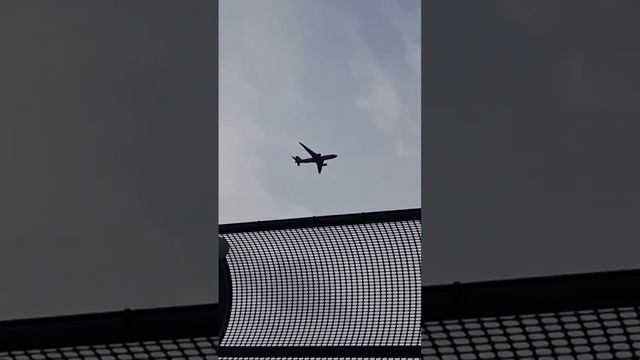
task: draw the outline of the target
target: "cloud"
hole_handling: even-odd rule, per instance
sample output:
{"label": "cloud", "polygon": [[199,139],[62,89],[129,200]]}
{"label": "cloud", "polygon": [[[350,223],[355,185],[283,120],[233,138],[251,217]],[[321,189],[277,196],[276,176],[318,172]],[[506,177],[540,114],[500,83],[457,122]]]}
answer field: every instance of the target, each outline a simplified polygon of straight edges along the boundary
{"label": "cloud", "polygon": [[397,91],[390,74],[386,72],[376,63],[374,58],[370,56],[363,56],[353,61],[352,65],[354,77],[362,82],[367,90],[356,96],[355,101],[357,107],[368,113],[375,126],[379,129],[387,133],[392,134],[396,132],[403,114],[401,109],[402,105]]}
{"label": "cloud", "polygon": [[421,19],[420,2],[414,0],[414,5],[410,10],[401,8],[399,1],[380,1],[383,12],[401,35],[401,37],[405,51],[404,60],[411,68],[414,73],[419,75],[421,68]]}
{"label": "cloud", "polygon": [[[225,22],[221,28],[219,120],[219,219],[221,223],[304,216],[311,215],[309,210],[293,201],[274,194],[264,185],[267,169],[263,161],[263,154],[279,144],[275,139],[287,138],[287,134],[270,130],[275,124],[267,119],[283,116],[297,107],[300,100],[296,83],[296,55],[294,39],[287,35],[287,28],[296,26],[277,21],[281,18],[295,20],[292,7],[279,7],[272,12],[266,11],[244,12],[236,23]],[[262,5],[256,1],[250,5],[258,11]],[[232,12],[231,3],[224,1],[223,6]],[[272,13],[279,13],[281,17],[275,18]]]}
{"label": "cloud", "polygon": [[398,63],[397,57],[386,54],[376,54],[365,38],[366,29],[358,21],[348,28],[348,35],[353,44],[353,54],[349,61],[352,76],[360,85],[360,90],[354,100],[355,106],[366,114],[376,127],[396,142],[396,155],[400,157],[412,156],[419,157],[420,145],[420,53],[421,49],[420,38],[420,14],[419,9],[413,12],[400,7],[397,1],[380,1],[382,13],[393,26],[402,45],[404,53],[403,61]]}
{"label": "cloud", "polygon": [[401,157],[404,157],[411,156],[403,140],[399,140],[396,144],[396,154]]}
{"label": "cloud", "polygon": [[233,114],[221,112],[219,130],[221,135],[219,141],[220,152],[219,161],[219,221],[223,223],[245,221],[263,220],[269,218],[282,218],[310,216],[311,212],[303,206],[297,204],[293,201],[274,196],[264,187],[264,179],[265,165],[260,159],[261,144],[266,143],[266,132],[258,127],[244,125],[240,122],[233,123]]}

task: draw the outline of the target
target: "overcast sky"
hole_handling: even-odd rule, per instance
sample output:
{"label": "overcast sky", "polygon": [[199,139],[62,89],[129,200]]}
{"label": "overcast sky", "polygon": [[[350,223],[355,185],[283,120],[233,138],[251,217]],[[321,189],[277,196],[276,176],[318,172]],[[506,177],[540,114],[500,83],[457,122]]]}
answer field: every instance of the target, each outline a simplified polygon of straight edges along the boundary
{"label": "overcast sky", "polygon": [[[321,0],[220,0],[219,103],[219,219],[222,223],[420,207],[420,0]],[[291,156],[308,157],[298,140],[317,152],[338,154],[319,175],[313,163],[296,166]]]}

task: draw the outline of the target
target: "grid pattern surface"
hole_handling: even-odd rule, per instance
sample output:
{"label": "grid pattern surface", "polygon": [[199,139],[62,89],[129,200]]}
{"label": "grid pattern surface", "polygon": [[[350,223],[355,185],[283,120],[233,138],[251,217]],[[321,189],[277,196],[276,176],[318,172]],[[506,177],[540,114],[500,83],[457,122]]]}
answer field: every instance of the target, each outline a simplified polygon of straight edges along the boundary
{"label": "grid pattern surface", "polygon": [[402,221],[234,233],[224,234],[231,248],[227,256],[232,286],[232,296],[230,318],[221,345],[232,347],[285,346],[420,346],[421,284],[420,262],[421,252],[421,220]]}
{"label": "grid pattern surface", "polygon": [[74,359],[105,360],[163,359],[177,359],[192,360],[199,359],[204,360],[217,359],[216,350],[219,346],[217,337],[200,337],[202,338],[161,340],[100,345],[89,345],[72,347],[5,352],[0,352],[0,360],[43,360],[47,359],[70,360]]}
{"label": "grid pattern surface", "polygon": [[316,357],[312,358],[296,357],[238,357],[221,357],[220,360],[306,360],[310,359],[317,360],[419,360],[419,358],[384,358],[380,357],[372,358],[363,358],[341,357],[322,357],[320,358]]}
{"label": "grid pattern surface", "polygon": [[422,352],[424,360],[454,360],[495,359],[588,360],[611,359],[640,359],[640,307],[630,307],[548,313],[434,321],[423,323],[422,341],[423,340]]}

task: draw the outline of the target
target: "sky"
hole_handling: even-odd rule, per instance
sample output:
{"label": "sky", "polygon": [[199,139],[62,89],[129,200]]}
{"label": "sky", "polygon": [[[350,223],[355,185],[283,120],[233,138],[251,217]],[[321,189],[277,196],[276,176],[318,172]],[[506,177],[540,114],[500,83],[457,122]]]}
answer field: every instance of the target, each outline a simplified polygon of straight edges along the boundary
{"label": "sky", "polygon": [[574,1],[551,2],[529,1],[477,1],[425,1],[423,44],[427,55],[424,60],[422,89],[424,93],[423,150],[423,284],[448,283],[640,268],[640,170],[638,158],[640,151],[640,24],[637,20],[640,9],[638,2]]}
{"label": "sky", "polygon": [[[420,207],[420,0],[324,0],[220,0],[219,41],[219,222],[226,223]],[[296,166],[291,156],[308,157],[299,140],[318,153],[339,155],[318,174],[314,164]]]}
{"label": "sky", "polygon": [[214,100],[216,95],[215,4],[209,0],[173,1],[99,1],[70,0],[56,3],[37,1],[0,1],[0,185],[0,319],[33,317],[216,302],[217,298],[217,253],[216,148],[217,128]]}

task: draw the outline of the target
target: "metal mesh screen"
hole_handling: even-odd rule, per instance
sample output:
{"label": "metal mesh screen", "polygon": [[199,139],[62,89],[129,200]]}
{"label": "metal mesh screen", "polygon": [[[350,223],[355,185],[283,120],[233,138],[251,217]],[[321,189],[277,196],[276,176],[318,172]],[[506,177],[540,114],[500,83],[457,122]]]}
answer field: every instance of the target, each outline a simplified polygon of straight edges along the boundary
{"label": "metal mesh screen", "polygon": [[421,279],[420,270],[421,242],[421,221],[402,221],[300,228],[266,231],[257,231],[223,234],[231,247],[227,259],[231,276],[232,296],[230,318],[221,346],[238,347],[293,346],[420,346],[420,313]]}
{"label": "metal mesh screen", "polygon": [[216,350],[219,344],[217,337],[204,337],[189,339],[172,339],[152,341],[106,344],[107,345],[82,346],[14,351],[10,352],[0,352],[0,360],[30,360],[61,359],[115,360],[154,359],[178,359],[193,360],[217,359]]}
{"label": "metal mesh screen", "polygon": [[[220,275],[228,277],[221,284],[228,287],[233,303],[223,296],[221,305],[208,304],[162,309],[128,310],[116,312],[0,322],[0,360],[24,359],[213,359],[220,355],[222,359],[416,359],[442,360],[519,359],[567,360],[640,359],[640,270],[635,270],[421,287],[420,282],[420,228],[419,211],[399,213],[391,212],[366,218],[362,215],[319,220],[312,219],[262,224],[236,224],[221,231],[231,247]],[[229,340],[240,346],[220,346],[217,335],[225,329]]]}
{"label": "metal mesh screen", "polygon": [[[221,258],[220,303],[182,306],[154,309],[127,309],[110,312],[0,321],[0,359],[110,359],[212,359],[216,358],[331,359],[418,359],[420,355],[421,284],[420,273],[420,209],[405,210],[238,224],[222,225],[219,230],[229,244],[226,258]],[[220,346],[218,335],[224,336],[230,346]]]}
{"label": "metal mesh screen", "polygon": [[638,307],[626,307],[604,309],[478,318],[426,322],[423,337],[423,358],[431,360],[478,359],[558,359],[566,360],[575,359],[584,360],[607,359],[640,359],[640,320]]}

